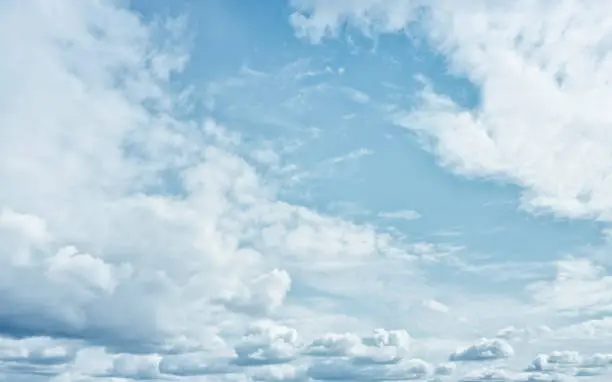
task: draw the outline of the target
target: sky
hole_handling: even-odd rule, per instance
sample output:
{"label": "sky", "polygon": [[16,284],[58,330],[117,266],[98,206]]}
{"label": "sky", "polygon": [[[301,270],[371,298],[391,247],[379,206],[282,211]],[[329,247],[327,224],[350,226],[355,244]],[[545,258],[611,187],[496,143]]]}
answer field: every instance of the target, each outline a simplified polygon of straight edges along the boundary
{"label": "sky", "polygon": [[335,381],[507,382],[609,381],[612,375],[612,117],[608,101],[612,96],[612,3],[582,0],[543,1],[429,0],[130,0],[0,0],[0,283],[0,381],[184,381],[188,382]]}

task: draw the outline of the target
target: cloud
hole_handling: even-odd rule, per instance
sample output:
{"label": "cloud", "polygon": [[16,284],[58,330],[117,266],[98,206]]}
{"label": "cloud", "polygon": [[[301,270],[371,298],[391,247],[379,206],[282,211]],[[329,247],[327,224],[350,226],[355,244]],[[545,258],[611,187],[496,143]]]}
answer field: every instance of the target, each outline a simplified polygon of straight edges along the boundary
{"label": "cloud", "polygon": [[469,372],[460,379],[461,382],[468,382],[491,381],[501,381],[499,382],[513,381],[511,375],[506,371],[502,369],[482,369],[480,370],[475,370]]}
{"label": "cloud", "polygon": [[450,308],[444,304],[436,300],[433,299],[423,300],[423,305],[432,310],[435,311],[442,313],[448,313],[450,310]]}
{"label": "cloud", "polygon": [[[173,380],[294,380],[344,378],[356,380],[422,379],[451,373],[457,365],[429,363],[428,334],[442,325],[450,338],[465,329],[456,322],[431,320],[421,310],[456,311],[451,294],[433,293],[425,271],[417,268],[425,256],[433,263],[453,250],[430,243],[416,243],[371,224],[348,220],[303,206],[282,192],[293,173],[283,142],[257,142],[252,146],[248,112],[267,113],[272,107],[283,111],[260,122],[281,127],[307,115],[317,117],[304,101],[325,95],[323,103],[338,96],[355,108],[365,108],[374,103],[352,89],[340,86],[312,86],[300,97],[292,92],[301,86],[289,86],[259,110],[258,102],[238,115],[226,126],[204,115],[190,118],[191,92],[180,85],[189,59],[183,18],[150,22],[116,2],[11,0],[3,4],[0,20],[0,48],[6,58],[0,62],[0,261],[0,374],[10,381]],[[259,98],[259,90],[280,88],[279,84],[336,75],[332,69],[313,71],[300,61],[277,76],[244,68],[239,79],[206,89],[219,105],[236,94],[224,90],[258,82],[237,103]],[[491,359],[509,352],[499,343],[475,345],[457,354],[459,358]],[[408,10],[388,18],[380,1],[374,7],[387,25],[370,29],[372,33],[403,27]],[[323,166],[370,154],[370,149],[351,151],[346,159],[333,154],[314,160]],[[368,2],[360,2],[362,8],[350,17],[364,22],[369,17]],[[408,328],[414,323],[418,341],[402,329],[378,329],[367,335],[362,334],[375,327]],[[578,278],[590,282],[603,274],[584,272]],[[448,338],[442,350],[445,355],[457,339]],[[335,34],[335,27],[323,22],[324,34]],[[442,294],[448,310],[430,298]],[[344,334],[324,334],[339,327]],[[353,305],[360,309],[339,311]]]}
{"label": "cloud", "polygon": [[160,377],[159,368],[160,357],[153,355],[144,355],[122,354],[114,358],[112,369],[109,374],[112,376],[128,378],[137,380],[140,379],[153,379]]}
{"label": "cloud", "polygon": [[390,365],[356,365],[350,361],[339,359],[334,360],[327,360],[315,363],[308,369],[308,376],[316,380],[343,380],[366,381],[380,381],[404,379],[423,379],[433,375],[433,367],[428,363],[420,359],[406,360]]}
{"label": "cloud", "polygon": [[490,339],[484,338],[479,342],[464,348],[458,349],[449,356],[450,361],[484,361],[512,357],[514,354],[514,350],[511,345],[502,339]]}
{"label": "cloud", "polygon": [[598,340],[612,336],[612,317],[605,317],[600,319],[593,319],[584,321],[559,328],[555,331],[555,335],[562,338],[585,339],[594,339]]}
{"label": "cloud", "polygon": [[612,296],[609,291],[612,280],[611,276],[607,275],[605,268],[588,259],[578,259],[570,258],[556,261],[556,277],[550,281],[539,281],[528,286],[527,290],[532,293],[534,299],[540,309],[551,310],[571,315],[588,311],[595,313],[609,310],[612,300]]}
{"label": "cloud", "polygon": [[402,211],[386,212],[380,213],[379,216],[383,218],[392,219],[405,220],[407,221],[419,219],[421,216],[418,212],[411,210],[400,210]]}
{"label": "cloud", "polygon": [[508,341],[529,341],[537,339],[551,335],[554,331],[546,325],[541,325],[536,327],[518,328],[513,326],[509,326],[501,329],[496,333],[496,337],[504,339]]}
{"label": "cloud", "polygon": [[306,372],[305,368],[286,364],[282,365],[271,365],[258,368],[251,373],[251,378],[256,381],[302,381],[306,380]]}
{"label": "cloud", "polygon": [[237,345],[235,349],[237,356],[235,363],[241,365],[253,365],[282,364],[294,360],[299,355],[299,338],[296,330],[285,326],[280,325],[267,321],[263,321],[253,324],[248,330],[240,344]]}
{"label": "cloud", "polygon": [[287,294],[291,286],[291,279],[288,273],[283,270],[274,269],[268,273],[263,274],[255,278],[241,290],[232,292],[235,294],[225,297],[220,297],[219,301],[225,304],[228,308],[253,314],[265,314],[273,311],[277,309],[282,305]]}
{"label": "cloud", "polygon": [[52,375],[66,370],[75,359],[77,347],[65,341],[60,341],[44,337],[35,337],[24,339],[13,339],[4,337],[0,339],[0,373],[8,375],[13,374],[29,374]]}
{"label": "cloud", "polygon": [[[351,2],[345,2],[332,4],[321,0],[292,0],[291,3],[296,10],[290,17],[290,21],[299,37],[305,38],[314,43],[319,43],[325,38],[338,37],[345,22],[356,25],[368,36],[386,32],[392,32],[406,27],[415,15],[414,11],[417,1],[395,1],[362,0]],[[388,12],[391,10],[396,13]]]}
{"label": "cloud", "polygon": [[341,356],[352,355],[358,352],[362,344],[362,339],[358,336],[352,333],[346,333],[342,334],[334,333],[328,333],[313,340],[311,344],[308,345],[307,350],[307,354],[318,356]]}
{"label": "cloud", "polygon": [[608,95],[609,61],[606,57],[609,5],[586,6],[586,2],[578,0],[547,4],[537,4],[524,1],[493,4],[487,2],[441,1],[430,2],[360,1],[329,4],[323,1],[293,1],[295,12],[290,19],[298,35],[319,43],[324,38],[338,37],[346,24],[372,38],[385,33],[409,33],[421,35],[448,60],[452,73],[466,78],[480,91],[477,107],[467,108],[429,87],[423,92],[420,105],[396,118],[397,123],[420,134],[443,164],[454,172],[468,176],[493,177],[523,186],[523,206],[531,210],[543,210],[570,217],[594,217],[609,221],[611,208],[607,196],[612,185],[609,175],[612,157],[607,126],[610,122],[602,102]]}
{"label": "cloud", "polygon": [[239,370],[234,366],[230,364],[230,360],[218,357],[213,357],[209,354],[200,352],[188,353],[176,355],[168,355],[163,357],[158,364],[160,373],[166,375],[184,377],[194,376],[221,375],[237,373]]}
{"label": "cloud", "polygon": [[[61,0],[50,6],[41,1],[8,1],[2,11],[0,34],[18,39],[1,38],[0,46],[9,58],[0,63],[0,125],[0,176],[3,186],[0,192],[0,305],[0,333],[13,337],[48,336],[80,340],[121,353],[171,354],[208,349],[216,332],[242,333],[251,316],[281,315],[293,282],[292,273],[331,263],[346,265],[366,259],[382,259],[385,252],[402,250],[403,243],[369,224],[358,224],[282,200],[274,180],[266,177],[265,166],[277,161],[258,154],[258,163],[252,163],[240,134],[207,118],[200,123],[184,117],[192,99],[172,80],[181,76],[189,57],[184,36],[185,18],[147,23],[136,14],[114,2],[85,3]],[[272,359],[283,352],[273,344],[252,356]]]}
{"label": "cloud", "polygon": [[387,330],[383,328],[377,328],[371,335],[365,336],[359,336],[353,333],[327,333],[314,339],[304,350],[304,354],[317,357],[352,357],[353,362],[360,364],[375,364],[396,363],[401,359],[406,357],[410,350],[410,346],[412,341],[411,337],[406,330]]}

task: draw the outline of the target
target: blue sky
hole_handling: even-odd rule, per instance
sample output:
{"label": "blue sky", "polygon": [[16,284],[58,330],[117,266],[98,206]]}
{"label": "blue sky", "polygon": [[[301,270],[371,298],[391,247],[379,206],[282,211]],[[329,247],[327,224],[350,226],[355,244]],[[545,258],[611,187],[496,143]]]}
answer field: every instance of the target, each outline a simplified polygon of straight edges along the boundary
{"label": "blue sky", "polygon": [[605,101],[610,95],[609,6],[575,0],[557,3],[463,1],[325,0],[255,1],[188,0],[74,1],[10,0],[0,4],[0,47],[6,54],[0,66],[0,182],[0,338],[0,379],[22,381],[314,381],[331,380],[506,381],[607,380],[612,370],[612,356],[606,346],[612,334],[612,280],[609,256],[612,209],[612,135]]}
{"label": "blue sky", "polygon": [[[181,82],[198,87],[196,94],[215,80],[234,77],[245,67],[257,71],[273,74],[293,65],[299,66],[293,76],[327,68],[345,71],[341,76],[324,75],[301,82],[289,80],[285,83],[262,83],[238,90],[240,96],[228,90],[211,115],[222,123],[235,124],[240,131],[254,140],[269,139],[299,139],[306,128],[317,128],[321,136],[308,142],[290,160],[306,168],[319,166],[321,162],[362,149],[370,150],[374,154],[340,169],[332,176],[297,187],[286,196],[319,209],[329,209],[339,202],[353,203],[375,215],[384,211],[417,210],[423,217],[417,222],[401,225],[401,231],[413,237],[431,239],[440,232],[461,231],[454,242],[476,251],[507,259],[517,257],[521,259],[554,258],[583,245],[601,242],[601,226],[590,220],[572,220],[546,215],[535,217],[518,209],[520,188],[511,183],[486,179],[461,178],[436,165],[436,158],[423,150],[416,136],[396,126],[378,109],[340,98],[339,94],[317,95],[305,100],[311,110],[304,115],[298,110],[281,110],[278,114],[290,114],[295,126],[265,126],[251,108],[274,109],[287,98],[298,96],[303,88],[324,84],[361,91],[378,102],[410,108],[422,86],[417,77],[425,75],[435,88],[470,108],[478,104],[478,89],[464,77],[449,74],[444,57],[427,46],[415,46],[410,38],[395,35],[378,37],[376,43],[356,33],[348,35],[359,41],[356,46],[343,40],[312,46],[297,38],[287,20],[292,11],[283,1],[275,1],[259,4],[236,1],[212,1],[204,3],[188,1],[132,1],[132,7],[147,19],[160,15],[186,16],[189,34],[193,36],[191,66],[178,77]],[[349,115],[353,117],[346,122],[342,118]],[[203,112],[196,106],[196,114]]]}

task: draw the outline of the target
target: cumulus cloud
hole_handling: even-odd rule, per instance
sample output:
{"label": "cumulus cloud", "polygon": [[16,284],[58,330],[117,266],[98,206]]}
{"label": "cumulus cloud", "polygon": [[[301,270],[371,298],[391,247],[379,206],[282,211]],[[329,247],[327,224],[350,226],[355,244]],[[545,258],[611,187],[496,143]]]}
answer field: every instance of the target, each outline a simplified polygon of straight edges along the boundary
{"label": "cumulus cloud", "polygon": [[313,340],[308,346],[306,350],[308,354],[318,356],[343,356],[352,355],[358,353],[363,345],[362,340],[358,335],[351,333],[345,333],[341,334],[337,333],[328,333]]}
{"label": "cumulus cloud", "polygon": [[408,355],[411,343],[411,337],[406,330],[387,330],[382,328],[378,328],[370,335],[362,337],[352,333],[328,333],[316,338],[305,348],[304,353],[312,356],[327,357],[351,357],[355,363],[362,364],[376,364],[395,363]]}
{"label": "cumulus cloud", "polygon": [[510,357],[514,355],[514,350],[509,343],[502,339],[490,339],[484,338],[478,342],[467,347],[458,349],[449,356],[451,361],[482,361],[506,358]]}
{"label": "cumulus cloud", "polygon": [[597,353],[589,355],[582,354],[576,351],[562,351],[556,350],[546,354],[541,354],[536,357],[526,371],[533,372],[531,376],[537,376],[536,380],[541,380],[545,381],[552,380],[566,380],[572,376],[577,377],[583,377],[607,375],[612,364],[612,355],[608,354]]}
{"label": "cumulus cloud", "polygon": [[0,337],[0,375],[7,376],[34,375],[52,375],[60,373],[70,369],[71,365],[75,360],[78,348],[77,344],[71,343],[68,341],[56,340],[46,337],[33,337],[21,339],[16,339]]}
{"label": "cumulus cloud", "polygon": [[262,321],[252,325],[246,333],[241,342],[237,345],[235,349],[237,356],[235,363],[242,365],[251,365],[282,364],[293,360],[298,356],[300,343],[298,335],[296,330],[285,326],[276,324],[270,321]]}
{"label": "cumulus cloud", "polygon": [[372,335],[364,338],[364,343],[371,346],[375,346],[380,347],[389,346],[399,348],[406,350],[410,350],[411,340],[411,336],[407,331],[402,329],[398,330],[387,330],[383,328],[377,328]]}
{"label": "cumulus cloud", "polygon": [[217,300],[232,309],[253,314],[264,314],[269,313],[279,308],[282,304],[291,286],[291,279],[289,274],[283,270],[275,269],[267,273],[258,276],[242,288],[234,291],[230,291],[230,295],[221,297]]}

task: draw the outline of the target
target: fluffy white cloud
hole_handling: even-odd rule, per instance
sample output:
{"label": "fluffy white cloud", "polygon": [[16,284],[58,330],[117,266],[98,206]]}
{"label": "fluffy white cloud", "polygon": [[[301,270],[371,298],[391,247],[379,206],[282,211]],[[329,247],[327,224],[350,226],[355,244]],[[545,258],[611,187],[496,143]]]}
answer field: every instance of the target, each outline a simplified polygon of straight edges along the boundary
{"label": "fluffy white cloud", "polygon": [[514,355],[514,350],[510,344],[502,339],[490,339],[484,338],[476,343],[467,347],[458,349],[449,356],[451,361],[480,361],[491,360],[510,357]]}
{"label": "fluffy white cloud", "polygon": [[275,269],[267,273],[258,276],[242,288],[234,291],[229,291],[230,295],[220,297],[219,301],[225,304],[228,308],[248,312],[255,314],[265,314],[273,311],[279,308],[282,304],[291,286],[291,279],[288,273],[283,270]]}
{"label": "fluffy white cloud", "polygon": [[311,344],[308,345],[307,350],[307,354],[318,356],[343,356],[352,355],[358,353],[360,349],[363,345],[362,340],[358,335],[351,333],[337,334],[339,333],[328,333],[313,340]]}
{"label": "fluffy white cloud", "polygon": [[254,324],[249,328],[242,341],[237,345],[235,349],[237,356],[236,363],[242,365],[253,365],[280,364],[288,362],[298,357],[300,345],[298,335],[296,330],[285,326],[279,325],[269,321],[263,321]]}
{"label": "fluffy white cloud", "polygon": [[292,5],[299,10],[291,15],[290,20],[298,36],[307,38],[314,43],[319,43],[325,37],[338,37],[344,23],[348,22],[357,26],[365,33],[370,36],[380,33],[389,32],[394,32],[407,26],[415,15],[414,11],[418,2],[411,0],[404,1],[400,0],[368,0],[344,1],[331,3],[323,0],[291,0]]}
{"label": "fluffy white cloud", "polygon": [[[280,171],[282,153],[249,150],[239,134],[208,119],[200,123],[184,117],[189,105],[188,92],[175,91],[175,79],[188,63],[180,19],[146,23],[119,1],[35,0],[9,0],[0,5],[0,84],[0,301],[0,334],[14,338],[0,340],[0,372],[7,380],[104,381],[155,379],[220,381],[227,380],[294,380],[345,378],[356,380],[421,379],[453,373],[453,364],[435,366],[417,357],[413,340],[405,330],[377,329],[372,335],[332,334],[303,340],[288,322],[307,321],[295,311],[313,316],[310,332],[320,335],[329,329],[321,327],[338,307],[317,300],[297,301],[292,297],[313,285],[381,308],[374,313],[402,322],[408,319],[403,306],[427,301],[430,308],[449,311],[414,288],[406,299],[406,279],[419,283],[422,275],[412,271],[418,256],[437,258],[438,248],[427,244],[409,245],[369,224],[359,224],[283,201],[277,184],[266,177],[266,166]],[[359,1],[325,5],[323,24],[295,16],[294,22],[311,31],[321,27],[332,35],[337,32],[336,18],[325,16],[352,4],[362,7],[349,18],[370,28],[371,34],[403,27],[411,10],[408,2]],[[487,360],[509,352],[502,345],[479,345],[460,354]],[[366,26],[371,5],[386,24]],[[367,98],[349,89],[340,91],[364,103]],[[388,4],[402,7],[403,12],[385,15]],[[349,153],[348,160],[370,153],[367,149]],[[252,323],[263,316],[277,320]],[[314,8],[316,1],[302,3]],[[364,320],[362,326],[377,327]]]}
{"label": "fluffy white cloud", "polygon": [[545,209],[570,217],[593,216],[608,220],[612,219],[610,202],[612,154],[605,100],[609,97],[610,65],[608,42],[610,5],[606,3],[591,4],[582,0],[546,3],[524,1],[491,3],[484,1],[375,1],[333,2],[306,0],[293,2],[296,10],[291,19],[297,34],[317,42],[326,37],[337,37],[346,23],[369,35],[414,31],[415,12],[422,16],[418,24],[431,45],[447,57],[453,73],[467,77],[480,91],[480,101],[475,109],[465,108],[446,96],[427,88],[419,106],[397,119],[398,123],[431,139],[430,147],[447,167],[460,174],[503,178],[524,187],[524,205],[531,209]]}
{"label": "fluffy white cloud", "polygon": [[[82,339],[120,352],[171,353],[208,350],[217,330],[240,334],[250,315],[280,315],[292,282],[291,272],[324,263],[378,257],[396,247],[395,239],[371,226],[357,224],[279,200],[276,189],[240,151],[241,136],[207,119],[202,124],[184,118],[189,93],[177,92],[171,80],[183,70],[189,58],[182,35],[184,19],[145,23],[139,16],[113,1],[86,3],[70,0],[52,2],[30,0],[5,2],[0,17],[0,46],[6,57],[0,65],[0,180],[0,305],[0,331],[10,335],[47,335]],[[266,351],[282,353],[275,343]]]}
{"label": "fluffy white cloud", "polygon": [[407,356],[409,352],[411,343],[411,338],[409,334],[406,330],[388,330],[381,328],[377,328],[372,335],[361,337],[353,333],[328,333],[314,339],[305,349],[304,353],[312,356],[335,357],[352,357],[353,361],[360,364],[382,364],[395,362]]}
{"label": "fluffy white cloud", "polygon": [[373,346],[381,347],[388,346],[399,348],[406,350],[410,350],[411,341],[411,337],[409,333],[405,330],[387,330],[383,328],[377,328],[372,335],[365,338],[363,343]]}

